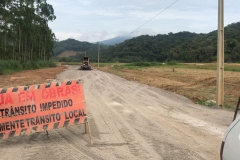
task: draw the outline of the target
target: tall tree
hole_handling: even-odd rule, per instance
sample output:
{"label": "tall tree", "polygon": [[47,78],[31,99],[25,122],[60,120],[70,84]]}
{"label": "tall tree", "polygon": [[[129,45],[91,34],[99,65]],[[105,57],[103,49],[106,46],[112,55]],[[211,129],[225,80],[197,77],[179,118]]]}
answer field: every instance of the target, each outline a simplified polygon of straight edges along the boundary
{"label": "tall tree", "polygon": [[0,12],[2,13],[0,16],[0,35],[1,39],[0,52],[1,56],[0,59],[9,59],[18,60],[22,62],[30,60],[48,60],[52,56],[52,52],[55,36],[51,29],[48,26],[48,21],[52,21],[56,19],[52,5],[48,4],[46,0],[2,0],[0,3]]}

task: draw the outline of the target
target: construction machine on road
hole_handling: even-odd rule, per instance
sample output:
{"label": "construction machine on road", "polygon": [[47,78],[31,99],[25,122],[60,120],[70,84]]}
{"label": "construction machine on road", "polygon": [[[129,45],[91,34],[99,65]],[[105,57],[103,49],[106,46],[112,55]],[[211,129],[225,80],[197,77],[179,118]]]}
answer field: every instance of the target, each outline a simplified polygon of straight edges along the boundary
{"label": "construction machine on road", "polygon": [[84,58],[83,56],[83,60],[82,63],[83,63],[80,67],[79,69],[82,70],[92,70],[91,66],[90,65],[90,58],[85,56]]}

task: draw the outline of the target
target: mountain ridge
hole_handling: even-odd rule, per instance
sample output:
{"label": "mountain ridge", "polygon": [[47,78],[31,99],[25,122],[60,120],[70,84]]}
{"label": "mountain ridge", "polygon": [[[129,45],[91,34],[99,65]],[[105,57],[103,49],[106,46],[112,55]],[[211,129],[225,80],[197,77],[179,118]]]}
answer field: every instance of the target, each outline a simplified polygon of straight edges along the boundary
{"label": "mountain ridge", "polygon": [[133,38],[134,37],[128,36],[119,36],[109,39],[98,42],[105,45],[113,45],[121,43],[125,41],[126,40]]}
{"label": "mountain ridge", "polygon": [[[187,31],[175,33],[171,32],[167,34],[159,34],[154,36],[144,35],[139,36],[128,39],[121,43],[113,45],[105,45],[101,43],[100,49],[101,51],[100,57],[102,62],[128,62],[151,61],[155,61],[159,62],[168,61],[195,62],[209,62],[216,61],[217,57],[217,30],[205,34],[201,33],[192,33]],[[230,24],[225,27],[225,62],[240,62],[240,22]],[[97,61],[98,45],[97,43],[81,42],[73,39],[69,39],[62,42],[56,42],[54,50],[55,56],[64,51],[64,50],[87,51],[87,55],[91,58],[92,61]],[[74,57],[71,58],[74,60]]]}

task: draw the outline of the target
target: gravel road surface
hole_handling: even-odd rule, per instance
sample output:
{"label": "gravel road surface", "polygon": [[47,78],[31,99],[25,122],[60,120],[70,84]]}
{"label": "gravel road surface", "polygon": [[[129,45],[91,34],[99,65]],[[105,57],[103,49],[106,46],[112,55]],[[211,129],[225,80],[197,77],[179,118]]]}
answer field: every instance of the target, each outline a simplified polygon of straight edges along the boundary
{"label": "gravel road surface", "polygon": [[138,159],[171,160],[215,160],[219,159],[219,151],[222,137],[228,125],[230,124],[233,117],[233,112],[228,111],[216,108],[210,108],[194,104],[186,98],[170,92],[152,87],[132,81],[128,81],[120,77],[97,70],[85,71],[79,70],[73,66],[57,76],[57,81],[76,79],[82,79],[84,88],[85,99],[88,112],[88,118],[92,132],[93,146],[89,142],[89,136],[84,131],[84,125],[73,126],[49,131],[49,136],[44,132],[6,139],[0,141],[0,159],[3,160],[57,159],[74,159],[72,160],[82,159],[86,160],[91,159],[97,160],[106,159],[129,159],[133,160]]}

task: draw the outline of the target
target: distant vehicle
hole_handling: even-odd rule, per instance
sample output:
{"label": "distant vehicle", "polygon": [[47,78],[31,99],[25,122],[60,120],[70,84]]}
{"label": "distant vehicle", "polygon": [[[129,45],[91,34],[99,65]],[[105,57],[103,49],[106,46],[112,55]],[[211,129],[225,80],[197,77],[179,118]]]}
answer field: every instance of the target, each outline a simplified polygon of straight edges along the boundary
{"label": "distant vehicle", "polygon": [[90,65],[90,58],[85,56],[84,58],[83,56],[83,60],[82,63],[83,63],[80,67],[79,69],[82,70],[92,70],[91,66]]}
{"label": "distant vehicle", "polygon": [[228,128],[224,135],[222,142],[220,153],[220,159],[223,160],[240,160],[240,117],[239,115],[236,119],[237,113],[239,111],[240,99],[240,98],[239,98],[233,121]]}

